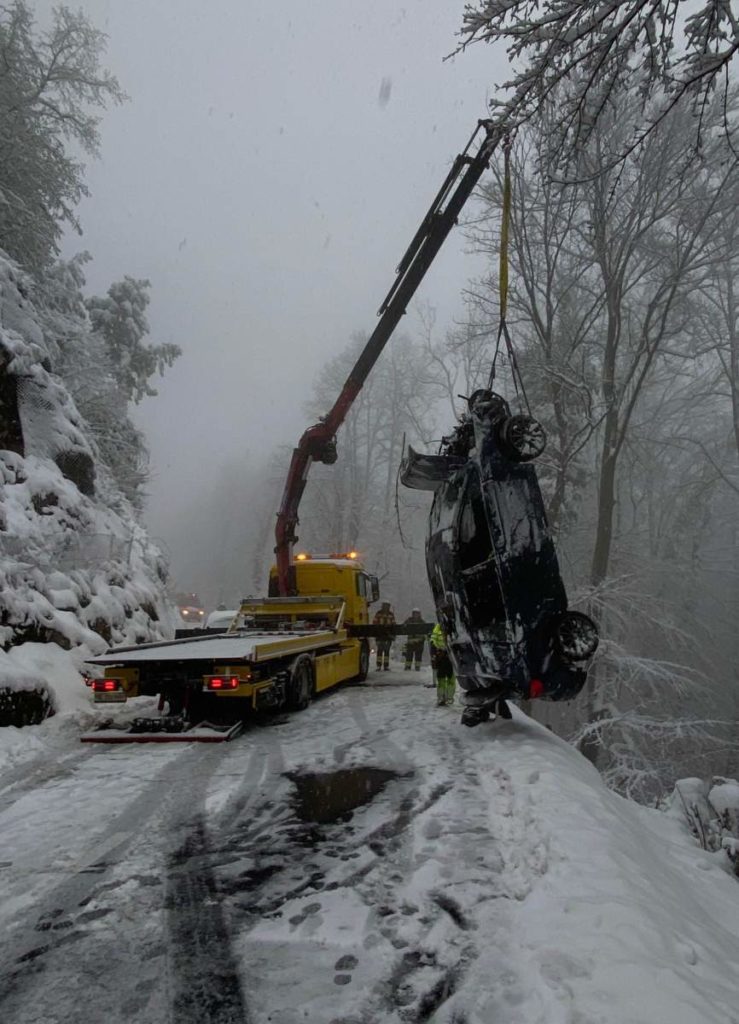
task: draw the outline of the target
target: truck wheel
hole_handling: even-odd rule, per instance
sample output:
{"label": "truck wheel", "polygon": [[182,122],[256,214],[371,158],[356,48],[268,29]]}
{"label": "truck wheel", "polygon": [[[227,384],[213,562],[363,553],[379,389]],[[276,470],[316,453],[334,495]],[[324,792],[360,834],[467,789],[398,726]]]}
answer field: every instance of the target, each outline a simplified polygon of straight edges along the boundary
{"label": "truck wheel", "polygon": [[365,640],[361,644],[359,658],[359,673],[354,677],[356,682],[362,682],[366,680],[369,674],[370,656],[369,644]]}
{"label": "truck wheel", "polygon": [[293,711],[300,711],[306,709],[309,705],[313,695],[313,670],[309,661],[305,660],[297,664],[290,681],[288,689],[287,708]]}

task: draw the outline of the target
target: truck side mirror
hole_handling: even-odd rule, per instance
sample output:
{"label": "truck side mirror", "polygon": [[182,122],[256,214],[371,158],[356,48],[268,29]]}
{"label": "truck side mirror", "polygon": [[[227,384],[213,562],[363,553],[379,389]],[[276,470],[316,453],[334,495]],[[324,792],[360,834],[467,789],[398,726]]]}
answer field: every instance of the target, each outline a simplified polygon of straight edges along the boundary
{"label": "truck side mirror", "polygon": [[368,576],[371,586],[371,592],[372,594],[371,603],[377,602],[380,598],[380,594],[379,581],[377,576]]}

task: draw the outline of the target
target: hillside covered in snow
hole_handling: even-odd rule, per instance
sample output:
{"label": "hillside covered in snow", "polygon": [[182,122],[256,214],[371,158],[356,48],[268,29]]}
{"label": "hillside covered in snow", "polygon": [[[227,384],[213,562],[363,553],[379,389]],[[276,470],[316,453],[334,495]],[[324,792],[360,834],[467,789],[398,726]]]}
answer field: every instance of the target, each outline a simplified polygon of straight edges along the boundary
{"label": "hillside covered in snow", "polygon": [[80,390],[80,374],[74,376],[82,400],[91,394],[112,405],[107,412],[113,427],[118,419],[122,444],[129,426],[124,403],[103,357],[103,342],[95,332],[81,295],[82,271],[49,279],[42,288],[0,252],[0,646],[0,709],[6,709],[8,690],[48,689],[23,659],[24,644],[52,643],[71,652],[72,662],[80,665],[86,653],[102,651],[109,643],[140,642],[167,635],[173,627],[166,591],[167,568],[164,558],[138,522],[136,508],[115,474],[103,455],[103,445],[114,445],[82,415],[65,380],[64,370],[84,359],[90,361],[86,390]]}
{"label": "hillside covered in snow", "polygon": [[[0,724],[21,724],[56,709],[52,679],[46,679],[36,656],[46,644],[51,653],[40,661],[59,667],[58,651],[67,652],[65,664],[71,672],[90,653],[113,643],[154,639],[173,629],[165,589],[168,570],[164,559],[140,525],[147,474],[147,446],[130,415],[131,405],[154,393],[150,378],[170,366],[179,353],[177,345],[147,343],[149,282],[126,276],[98,296],[87,293],[84,266],[92,257],[85,251],[67,260],[60,258],[65,232],[82,232],[77,206],[89,193],[83,156],[99,156],[100,110],[127,99],[116,78],[101,62],[107,38],[83,12],[61,5],[45,12],[22,0],[0,8]],[[35,700],[25,704],[12,694],[34,692]]]}

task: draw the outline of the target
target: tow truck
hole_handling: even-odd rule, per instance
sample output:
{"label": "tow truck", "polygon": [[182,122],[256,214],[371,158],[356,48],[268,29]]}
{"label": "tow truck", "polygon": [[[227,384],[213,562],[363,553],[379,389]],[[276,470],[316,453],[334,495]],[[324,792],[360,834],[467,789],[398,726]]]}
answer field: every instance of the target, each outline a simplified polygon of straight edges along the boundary
{"label": "tow truck", "polygon": [[91,684],[95,703],[122,702],[137,696],[159,696],[159,710],[167,715],[134,718],[124,729],[109,728],[83,735],[83,742],[215,741],[232,739],[240,730],[241,724],[252,712],[282,710],[302,711],[318,693],[349,680],[363,681],[368,675],[370,650],[367,632],[370,605],[379,595],[378,580],[365,571],[355,552],[322,557],[299,556],[295,579],[300,595],[244,599],[225,634],[193,629],[176,640],[113,648],[91,662],[104,673]]}
{"label": "tow truck", "polygon": [[491,119],[479,120],[463,152],[457,156],[396,269],[396,276],[378,311],[378,322],[328,414],[304,432],[292,456],[276,521],[276,563],[270,574],[268,598],[244,600],[226,632],[112,649],[91,662],[105,674],[93,682],[94,699],[114,702],[138,695],[159,695],[159,711],[169,710],[166,716],[134,720],[128,731],[102,729],[83,737],[83,741],[111,742],[184,739],[215,741],[233,738],[246,712],[264,708],[301,710],[314,694],[349,679],[363,679],[368,673],[370,636],[430,631],[432,625],[379,627],[369,623],[369,604],[380,597],[377,582],[350,553],[324,558],[294,557],[299,506],[313,461],[331,465],[337,460],[336,435],[366,379],[406,311],[409,304],[505,134],[503,127]]}

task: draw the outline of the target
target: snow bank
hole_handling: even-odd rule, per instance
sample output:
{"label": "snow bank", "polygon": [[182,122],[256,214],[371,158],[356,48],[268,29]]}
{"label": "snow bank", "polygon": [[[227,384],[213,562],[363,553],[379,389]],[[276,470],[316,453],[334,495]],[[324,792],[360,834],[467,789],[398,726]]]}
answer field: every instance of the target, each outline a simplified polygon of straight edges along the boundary
{"label": "snow bank", "polygon": [[154,713],[156,698],[136,698],[124,704],[93,704],[91,690],[85,685],[84,660],[89,654],[83,646],[67,651],[52,643],[29,643],[0,652],[0,689],[21,690],[43,690],[49,695],[53,714],[34,728],[17,728],[10,726],[0,729],[0,775],[11,766],[41,758],[46,760],[79,745],[79,732],[100,727],[104,721],[113,721],[119,726],[135,717]]}
{"label": "snow bank", "polygon": [[[739,959],[739,892],[726,854],[702,851],[690,835],[685,821],[628,801],[607,790],[595,769],[567,744],[519,714],[512,728],[501,729],[489,751],[492,761],[505,768],[515,802],[516,822],[503,823],[518,833],[520,871],[527,876],[512,916],[524,976],[532,980],[529,1012],[508,1013],[507,1021],[577,1021],[602,1024],[699,1024],[726,1022],[739,994],[735,966]],[[472,1021],[495,1019],[504,1007],[482,1000]],[[471,742],[490,744],[491,737],[478,733]]]}
{"label": "snow bank", "polygon": [[0,730],[0,771],[14,763],[48,753],[48,745],[58,734],[78,727],[94,716],[88,689],[79,670],[80,652],[68,652],[54,644],[33,643],[13,648],[6,652],[0,650],[0,689],[45,691],[49,696],[54,717],[49,719],[36,729],[7,727]]}
{"label": "snow bank", "polygon": [[0,686],[12,689],[24,689],[45,688],[50,692],[54,713],[76,715],[89,710],[90,702],[88,689],[79,670],[83,655],[79,652],[68,652],[54,644],[29,643],[11,649],[6,652],[0,651]]}

